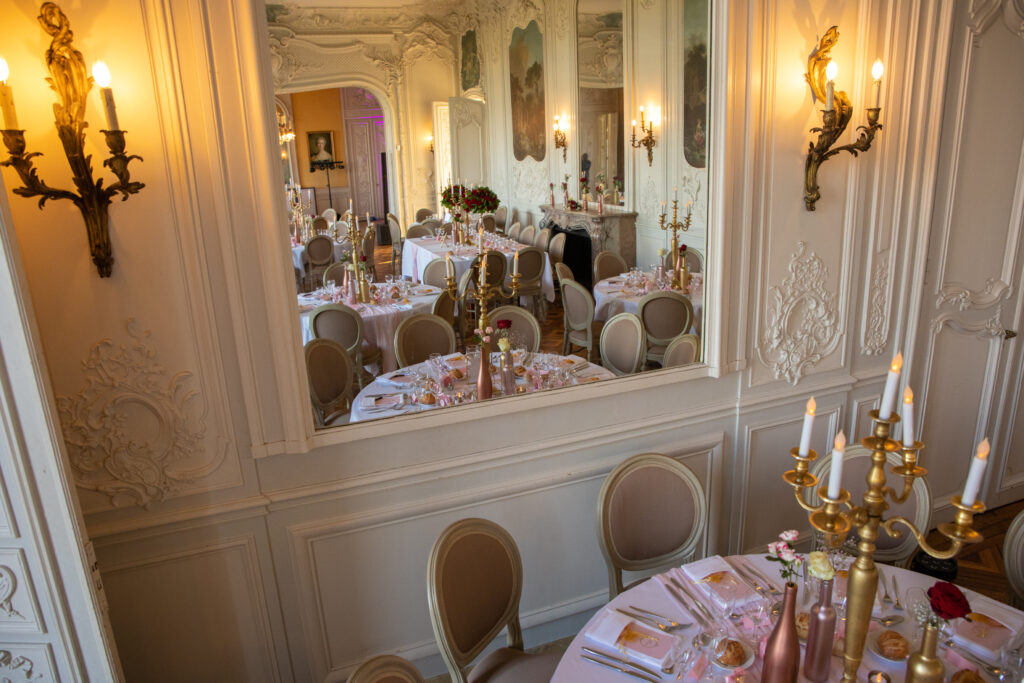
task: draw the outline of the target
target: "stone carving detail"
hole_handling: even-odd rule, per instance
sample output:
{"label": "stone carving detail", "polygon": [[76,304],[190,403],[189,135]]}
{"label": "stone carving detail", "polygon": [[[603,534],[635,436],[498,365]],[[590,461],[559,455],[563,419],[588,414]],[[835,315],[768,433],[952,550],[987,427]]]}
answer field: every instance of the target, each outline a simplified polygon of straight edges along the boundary
{"label": "stone carving detail", "polygon": [[966,311],[972,308],[988,308],[998,304],[1010,294],[1010,286],[998,278],[988,278],[983,290],[977,292],[956,284],[952,284],[943,286],[937,298],[936,307],[940,307],[944,304],[952,304],[961,311]]}
{"label": "stone carving detail", "polygon": [[640,0],[641,7],[645,9],[650,9],[655,5],[655,0]]}
{"label": "stone carving detail", "polygon": [[105,494],[115,506],[131,503],[145,507],[218,470],[226,455],[226,442],[221,438],[215,452],[209,454],[203,443],[207,432],[205,421],[206,407],[189,371],[171,375],[158,361],[157,353],[149,344],[149,330],[141,331],[134,319],[128,319],[127,331],[132,340],[128,345],[117,345],[108,338],[95,343],[83,365],[87,386],[73,395],[58,397],[57,404],[65,439],[78,486]]}
{"label": "stone carving detail", "polygon": [[24,620],[25,618],[22,614],[15,609],[12,603],[12,599],[17,589],[17,579],[13,570],[9,567],[5,565],[0,565],[0,614],[7,619],[13,619]]}
{"label": "stone carving detail", "polygon": [[653,176],[648,176],[641,198],[640,205],[640,213],[650,220],[656,220],[660,212],[659,195],[656,183]]}
{"label": "stone carving detail", "polygon": [[512,166],[512,180],[513,192],[517,198],[535,203],[542,203],[548,200],[549,188],[546,173],[546,164],[529,158],[522,161],[513,161]]}
{"label": "stone carving detail", "polygon": [[470,125],[483,126],[483,109],[477,103],[461,98],[455,98],[450,101],[450,120],[453,120],[456,128],[460,129]]}
{"label": "stone carving detail", "polygon": [[760,340],[757,351],[762,362],[771,369],[776,379],[784,379],[796,386],[807,370],[832,353],[838,345],[839,337],[838,316],[835,305],[835,296],[827,288],[828,271],[821,259],[813,251],[807,254],[805,242],[800,241],[788,267],[788,275],[781,284],[770,288],[768,305],[765,314],[765,330]]}
{"label": "stone carving detail", "polygon": [[889,262],[889,254],[876,255],[871,272],[869,289],[867,323],[862,346],[862,352],[866,355],[873,356],[882,353],[886,346],[888,335],[888,318],[887,313]]}
{"label": "stone carving detail", "polygon": [[574,7],[576,3],[571,0],[558,0],[554,6],[554,26],[555,32],[558,38],[563,39],[567,37],[573,14]]}
{"label": "stone carving detail", "polygon": [[15,653],[10,650],[0,649],[0,680],[7,681],[34,681],[43,680],[44,674],[40,672],[34,672],[36,666],[33,661],[26,657]]}
{"label": "stone carving detail", "polygon": [[281,88],[302,75],[320,70],[327,66],[327,61],[325,56],[316,52],[316,46],[302,41],[294,41],[291,36],[271,35],[270,40],[271,65],[275,86]]}
{"label": "stone carving detail", "polygon": [[1007,28],[1018,37],[1024,38],[1024,0],[972,0],[967,23],[973,37],[974,46],[979,48],[982,34],[998,19],[1002,18]]}
{"label": "stone carving detail", "polygon": [[1004,337],[1004,327],[1001,321],[1001,306],[998,306],[992,317],[976,322],[965,321],[954,313],[943,313],[932,320],[930,327],[931,335],[938,335],[946,324],[960,334],[973,336],[979,339],[986,340]]}

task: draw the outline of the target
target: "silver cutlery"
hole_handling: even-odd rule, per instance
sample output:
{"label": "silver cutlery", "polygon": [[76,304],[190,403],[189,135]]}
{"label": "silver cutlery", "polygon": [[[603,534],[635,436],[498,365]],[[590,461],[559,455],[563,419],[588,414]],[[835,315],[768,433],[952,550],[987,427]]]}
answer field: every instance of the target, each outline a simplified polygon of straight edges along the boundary
{"label": "silver cutlery", "polygon": [[894,602],[894,608],[901,611],[905,609],[904,608],[900,600],[898,584],[895,575],[890,577],[892,584],[893,588]]}
{"label": "silver cutlery", "polygon": [[782,595],[782,591],[755,566],[752,564],[745,562],[742,564],[749,573],[759,578],[772,595],[777,596]]}
{"label": "silver cutlery", "polygon": [[584,654],[580,656],[585,660],[608,669],[614,670],[637,679],[646,681],[649,683],[660,683],[660,678],[655,677],[643,674],[613,663]]}
{"label": "silver cutlery", "polygon": [[691,624],[681,624],[675,623],[674,625],[668,624],[651,617],[625,609],[616,608],[616,612],[647,625],[654,627],[666,633],[672,633],[687,627]]}
{"label": "silver cutlery", "polygon": [[943,641],[943,645],[985,670],[989,675],[1002,680],[1003,675],[1009,672],[996,666],[987,663],[983,660],[961,648],[956,646],[952,639]]}
{"label": "silver cutlery", "polygon": [[885,576],[879,567],[878,569],[879,581],[884,593],[882,599],[883,604],[892,605],[893,601],[889,594]]}
{"label": "silver cutlery", "polygon": [[683,628],[691,626],[693,625],[689,623],[682,623],[675,621],[668,617],[641,607],[630,605],[629,608],[636,612],[649,615],[664,622],[670,626],[676,627],[677,626]]}
{"label": "silver cutlery", "polygon": [[658,673],[655,671],[635,662],[633,662],[616,654],[607,653],[584,646],[581,648],[584,653],[604,658],[636,670],[644,674],[658,677]]}
{"label": "silver cutlery", "polygon": [[900,615],[891,615],[884,617],[871,617],[872,620],[877,622],[884,627],[888,627],[892,625],[901,623],[904,621],[904,617]]}

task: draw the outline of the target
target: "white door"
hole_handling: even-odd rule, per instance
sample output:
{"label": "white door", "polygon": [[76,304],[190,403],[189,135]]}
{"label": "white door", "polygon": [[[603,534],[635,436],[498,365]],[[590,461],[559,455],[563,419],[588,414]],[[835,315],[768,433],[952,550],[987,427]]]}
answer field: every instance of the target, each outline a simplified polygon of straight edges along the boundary
{"label": "white door", "polygon": [[476,100],[454,97],[449,99],[449,117],[451,145],[452,172],[456,183],[460,180],[473,184],[487,184],[487,171],[486,154],[487,140],[485,124],[486,117],[485,104]]}
{"label": "white door", "polygon": [[385,215],[382,183],[381,152],[385,150],[383,123],[382,119],[346,120],[346,133],[349,181],[355,211],[357,215],[369,214],[381,218]]}
{"label": "white door", "polygon": [[1010,25],[1021,22],[1012,2],[993,2],[982,12],[969,13],[975,3],[955,3],[950,59],[946,87],[936,189],[911,383],[923,393],[922,465],[927,468],[936,508],[945,519],[952,515],[948,497],[960,492],[975,445],[985,436],[992,438],[992,448],[983,499],[990,507],[1024,497],[1024,423],[1015,431],[1021,388],[1021,342],[1013,338],[1021,323],[1021,237],[1024,207],[1024,88],[1007,87],[1007,74],[1024,73],[1024,39]]}

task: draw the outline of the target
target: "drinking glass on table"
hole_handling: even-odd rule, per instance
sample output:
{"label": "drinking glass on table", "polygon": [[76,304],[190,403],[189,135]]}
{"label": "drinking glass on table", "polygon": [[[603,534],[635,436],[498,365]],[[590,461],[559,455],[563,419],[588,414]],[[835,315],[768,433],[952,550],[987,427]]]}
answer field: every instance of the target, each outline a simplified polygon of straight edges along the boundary
{"label": "drinking glass on table", "polygon": [[466,346],[466,353],[469,363],[466,377],[471,379],[477,377],[482,359],[479,345],[470,344]]}

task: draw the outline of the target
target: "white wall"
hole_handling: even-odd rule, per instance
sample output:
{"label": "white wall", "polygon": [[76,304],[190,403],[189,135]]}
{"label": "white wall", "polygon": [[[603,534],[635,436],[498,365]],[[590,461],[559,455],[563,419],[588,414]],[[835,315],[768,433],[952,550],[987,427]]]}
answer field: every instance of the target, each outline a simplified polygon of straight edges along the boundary
{"label": "white wall", "polygon": [[[463,5],[438,3],[436,12],[459,21],[385,39],[366,32],[320,48],[300,35],[276,35],[268,49],[263,5],[210,0],[144,0],[130,5],[92,5],[70,11],[79,50],[109,63],[130,150],[146,159],[133,168],[147,189],[113,208],[114,277],[100,280],[89,263],[79,216],[66,204],[45,207],[8,194],[55,394],[67,406],[127,405],[127,429],[93,451],[117,464],[117,445],[131,443],[159,476],[144,485],[130,469],[87,471],[83,446],[69,447],[89,530],[96,547],[129,680],[196,680],[208,672],[223,680],[340,680],[367,655],[390,650],[412,658],[427,672],[441,671],[427,618],[424,573],[430,545],[448,523],[473,514],[497,520],[517,537],[526,572],[522,609],[527,645],[573,632],[606,597],[606,578],[594,531],[595,494],[609,468],[635,452],[658,451],[679,457],[699,472],[713,511],[706,552],[757,550],[782,528],[808,525],[779,478],[799,433],[803,402],[813,392],[820,408],[813,446],[822,453],[838,428],[862,436],[892,352],[912,347],[924,294],[923,254],[927,250],[952,10],[929,2],[773,2],[747,8],[720,2],[712,55],[721,78],[713,83],[709,259],[709,368],[671,370],[543,395],[447,410],[312,435],[280,193],[280,162],[271,102],[273,63],[308,85],[356,85],[373,89],[394,119],[396,143],[408,149],[430,123],[398,105],[418,86],[407,74],[446,72],[442,47],[474,17]],[[882,116],[885,128],[867,155],[831,159],[821,171],[822,198],[814,214],[802,208],[803,151],[818,120],[802,79],[806,56],[822,31],[838,23],[842,80],[859,111],[875,55],[886,61]],[[11,84],[44,178],[62,186],[69,182],[48,118],[51,98],[39,59],[47,44],[31,13],[5,10],[0,39],[12,68]],[[678,76],[644,54],[646,44],[670,43],[678,2],[630,0],[629,21],[644,38],[630,51],[635,97],[661,99],[666,130],[652,168],[635,162],[633,186],[666,195],[677,174],[670,121]],[[572,3],[511,0],[482,15],[490,31],[541,19],[550,65],[566,62],[572,52]],[[561,177],[561,156],[549,149],[548,165],[526,170],[493,161],[491,183],[515,189],[517,206],[536,205],[538,189]],[[505,99],[507,77],[486,69],[508,45],[481,39],[486,96],[493,107]],[[116,363],[121,347],[144,351],[130,376],[103,380],[83,360]],[[422,156],[398,154],[394,173],[410,191],[399,201],[407,212],[420,202],[412,179]],[[561,106],[567,84],[562,68],[548,72],[549,107]],[[935,446],[929,467],[958,467],[964,455]],[[341,21],[332,12],[306,14],[308,26]],[[444,89],[437,84],[410,99],[429,105]],[[195,396],[184,406],[170,390],[175,379]],[[126,324],[130,317],[151,334],[133,341]],[[353,66],[342,80],[328,71],[337,62]],[[1014,347],[1007,373],[1020,372],[1020,351]],[[651,213],[641,211],[641,234],[650,234]],[[1003,438],[993,455],[1001,464],[1010,438]],[[101,119],[94,94],[87,115]],[[987,493],[1000,494],[1001,480],[993,478]],[[180,453],[166,443],[194,443]]]}

